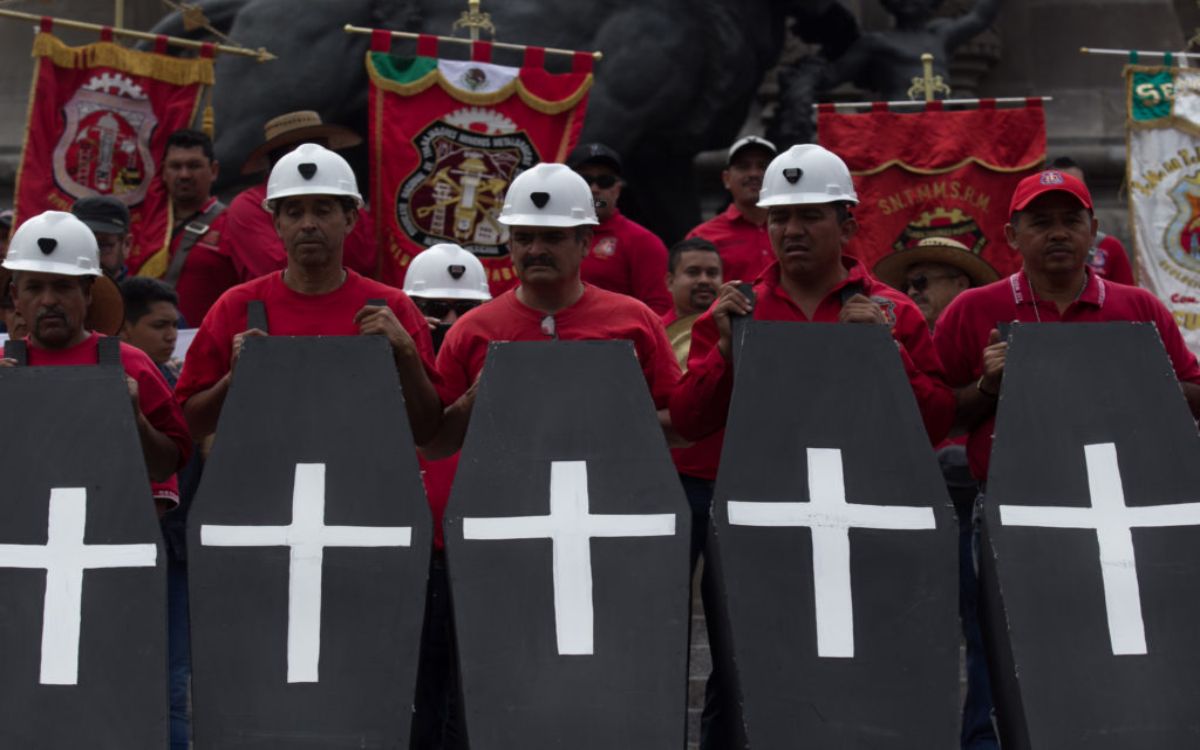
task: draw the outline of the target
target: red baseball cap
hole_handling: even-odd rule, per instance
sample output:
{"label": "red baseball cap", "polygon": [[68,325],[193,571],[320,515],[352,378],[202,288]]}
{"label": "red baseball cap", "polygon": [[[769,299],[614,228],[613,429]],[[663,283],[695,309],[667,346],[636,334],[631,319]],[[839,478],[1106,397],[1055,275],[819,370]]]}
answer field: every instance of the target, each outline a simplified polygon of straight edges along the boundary
{"label": "red baseball cap", "polygon": [[1009,213],[1011,215],[1026,208],[1029,203],[1042,194],[1053,191],[1063,191],[1075,196],[1084,208],[1091,210],[1094,206],[1087,187],[1081,180],[1069,174],[1053,169],[1033,174],[1019,182],[1012,196]]}

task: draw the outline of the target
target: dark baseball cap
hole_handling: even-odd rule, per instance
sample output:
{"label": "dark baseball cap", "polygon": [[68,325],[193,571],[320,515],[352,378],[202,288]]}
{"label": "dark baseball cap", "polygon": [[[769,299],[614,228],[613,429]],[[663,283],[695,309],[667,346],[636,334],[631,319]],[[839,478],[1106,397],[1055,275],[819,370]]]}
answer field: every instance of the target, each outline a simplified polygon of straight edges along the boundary
{"label": "dark baseball cap", "polygon": [[1083,207],[1090,210],[1094,207],[1089,190],[1083,182],[1071,175],[1052,168],[1029,176],[1019,182],[1013,194],[1010,204],[1010,215],[1023,210],[1037,197],[1048,192],[1058,191],[1067,193],[1075,197]]}
{"label": "dark baseball cap", "polygon": [[566,164],[573,169],[577,169],[582,166],[590,163],[607,165],[613,169],[618,175],[622,175],[622,164],[620,155],[612,148],[598,142],[580,145],[569,154]]}
{"label": "dark baseball cap", "polygon": [[114,198],[107,196],[93,196],[78,199],[71,208],[71,213],[81,220],[94,232],[125,235],[130,231],[131,218],[129,210],[126,205]]}
{"label": "dark baseball cap", "polygon": [[744,149],[754,147],[769,152],[773,158],[778,153],[775,145],[771,142],[758,136],[752,135],[748,135],[736,141],[730,148],[727,154],[727,164],[731,164],[738,153]]}
{"label": "dark baseball cap", "polygon": [[11,228],[13,223],[14,215],[13,209],[4,209],[0,211],[0,227],[7,228]]}

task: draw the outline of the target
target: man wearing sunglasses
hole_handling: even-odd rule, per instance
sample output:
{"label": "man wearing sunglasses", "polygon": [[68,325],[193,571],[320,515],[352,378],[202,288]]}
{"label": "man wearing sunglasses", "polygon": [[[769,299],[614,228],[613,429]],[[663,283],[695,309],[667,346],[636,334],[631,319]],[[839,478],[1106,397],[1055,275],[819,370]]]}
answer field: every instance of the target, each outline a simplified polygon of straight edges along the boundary
{"label": "man wearing sunglasses", "polygon": [[896,252],[882,258],[873,269],[873,273],[878,279],[909,296],[922,312],[931,332],[942,312],[950,302],[966,289],[992,283],[1000,277],[992,266],[962,243],[947,237],[929,237],[922,240],[914,247]]}
{"label": "man wearing sunglasses", "polygon": [[595,227],[589,251],[581,266],[581,274],[584,281],[599,287],[639,299],[660,315],[671,309],[671,298],[663,281],[667,268],[667,250],[663,242],[649,230],[623,216],[617,206],[623,186],[621,158],[616,151],[600,143],[591,143],[577,147],[568,158],[568,165],[589,184],[599,224]]}

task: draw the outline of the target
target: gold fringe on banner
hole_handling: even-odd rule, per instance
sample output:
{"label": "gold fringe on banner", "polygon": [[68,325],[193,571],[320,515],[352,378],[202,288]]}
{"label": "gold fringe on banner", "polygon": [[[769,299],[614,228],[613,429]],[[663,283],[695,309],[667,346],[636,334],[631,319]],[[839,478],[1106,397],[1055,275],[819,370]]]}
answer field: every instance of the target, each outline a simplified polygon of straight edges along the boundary
{"label": "gold fringe on banner", "polygon": [[212,58],[180,58],[128,49],[109,42],[99,42],[79,47],[70,47],[53,35],[40,31],[35,38],[31,56],[48,58],[58,67],[82,69],[97,67],[114,67],[132,74],[149,77],[163,82],[181,86],[193,84],[213,85],[215,78]]}

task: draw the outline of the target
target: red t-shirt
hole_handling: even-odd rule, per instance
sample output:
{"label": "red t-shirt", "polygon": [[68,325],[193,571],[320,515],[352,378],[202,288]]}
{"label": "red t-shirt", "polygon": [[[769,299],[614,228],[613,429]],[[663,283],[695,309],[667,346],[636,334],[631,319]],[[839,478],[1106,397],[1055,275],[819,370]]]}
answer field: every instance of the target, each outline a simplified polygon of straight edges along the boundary
{"label": "red t-shirt", "polygon": [[1088,264],[1097,275],[1106,280],[1129,285],[1134,285],[1135,281],[1129,259],[1125,249],[1121,242],[1115,236],[1100,233],[1096,244],[1088,258]]}
{"label": "red t-shirt", "polygon": [[[186,463],[192,453],[192,442],[183,415],[172,396],[171,389],[156,365],[143,351],[122,342],[120,346],[120,357],[125,372],[137,382],[139,407],[151,425],[168,437],[175,445],[179,452],[178,469]],[[82,342],[66,349],[54,350],[39,348],[27,336],[28,365],[33,366],[53,366],[94,365],[98,363],[98,344],[101,334],[93,332]]]}
{"label": "red t-shirt", "polygon": [[334,336],[359,334],[353,318],[370,299],[384,299],[415,343],[430,378],[437,387],[438,382],[433,362],[432,342],[426,321],[414,304],[402,291],[365,278],[347,268],[345,282],[335,291],[321,295],[306,295],[292,290],[285,285],[282,272],[273,273],[234,287],[220,297],[202,323],[188,351],[176,389],[176,400],[182,405],[192,396],[213,386],[229,371],[233,337],[247,329],[247,304],[253,300],[261,300],[265,307],[270,333],[283,336]]}
{"label": "red t-shirt", "polygon": [[688,233],[687,238],[698,237],[709,240],[716,246],[721,257],[723,278],[728,281],[738,280],[749,283],[757,279],[758,275],[775,260],[766,225],[757,225],[746,219],[732,203],[726,210],[712,219],[697,226]]}
{"label": "red t-shirt", "polygon": [[[248,188],[234,198],[225,212],[226,224],[220,242],[220,252],[229,257],[241,281],[247,281],[286,267],[287,260],[286,251],[275,229],[272,215],[261,207],[266,194],[266,184],[260,184]],[[365,276],[375,277],[377,263],[375,243],[372,234],[372,221],[366,207],[360,209],[357,223],[345,239],[343,250],[343,264]]]}
{"label": "red t-shirt", "polygon": [[[220,295],[239,282],[238,273],[230,257],[222,251],[221,241],[227,221],[227,212],[223,211],[209,225],[208,231],[195,242],[189,252],[174,288],[179,298],[179,310],[189,327],[198,327],[208,310]],[[170,258],[174,258],[180,244],[187,233],[182,231],[188,222],[183,221],[174,229],[170,242]],[[201,210],[207,210],[218,198],[212,197]]]}
{"label": "red t-shirt", "polygon": [[428,503],[430,508],[434,526],[433,547],[436,551],[444,549],[443,519],[457,468],[460,454],[456,453],[444,459],[432,461],[418,455],[419,463]]}
{"label": "red t-shirt", "polygon": [[[672,458],[677,470],[680,474],[712,480],[715,479],[719,460],[723,436],[723,432],[718,432],[694,442],[690,447],[671,449]],[[679,319],[673,307],[661,317],[664,329]]]}
{"label": "red t-shirt", "polygon": [[[629,297],[585,284],[583,295],[572,305],[553,316],[557,337],[562,340],[627,340],[632,341],[656,407],[665,409],[679,377],[679,368],[658,316],[642,303]],[[450,404],[468,390],[482,369],[489,345],[496,341],[545,341],[554,338],[541,327],[546,315],[521,303],[512,290],[469,312],[449,330],[438,354],[437,363],[443,386],[442,395],[444,403]]]}
{"label": "red t-shirt", "polygon": [[667,248],[659,238],[647,229],[614,211],[613,215],[595,228],[591,247],[581,266],[581,277],[585,282],[607,290],[627,295],[640,300],[657,313],[661,314],[672,308],[672,300],[666,286],[665,278],[667,271]]}
{"label": "red t-shirt", "polygon": [[[908,297],[870,276],[856,258],[843,256],[842,261],[848,272],[848,277],[834,287],[820,304],[811,321],[792,300],[780,284],[780,268],[776,262],[764,270],[753,289],[757,299],[752,314],[754,320],[836,323],[841,310],[841,289],[851,284],[861,285],[863,293],[882,306],[890,322],[892,336],[900,345],[898,350],[932,444],[940,443],[953,423],[955,396],[943,381],[942,372],[923,314]],[[690,440],[711,435],[725,426],[733,385],[732,368],[717,348],[719,333],[710,308],[693,325],[688,367],[671,401],[672,424],[679,433]]]}
{"label": "red t-shirt", "polygon": [[[1151,322],[1157,328],[1178,379],[1187,382],[1200,382],[1200,368],[1194,355],[1188,350],[1170,313],[1152,294],[1140,288],[1105,282],[1088,269],[1088,281],[1082,294],[1061,316],[1054,301],[1038,300],[1036,304],[1028,281],[1023,271],[989,285],[964,291],[945,309],[936,326],[934,340],[950,385],[957,388],[976,383],[982,374],[982,354],[988,343],[990,332],[1000,322],[1091,322],[1122,321]],[[973,476],[980,481],[986,480],[995,421],[994,414],[970,432],[967,445],[969,465]]]}

